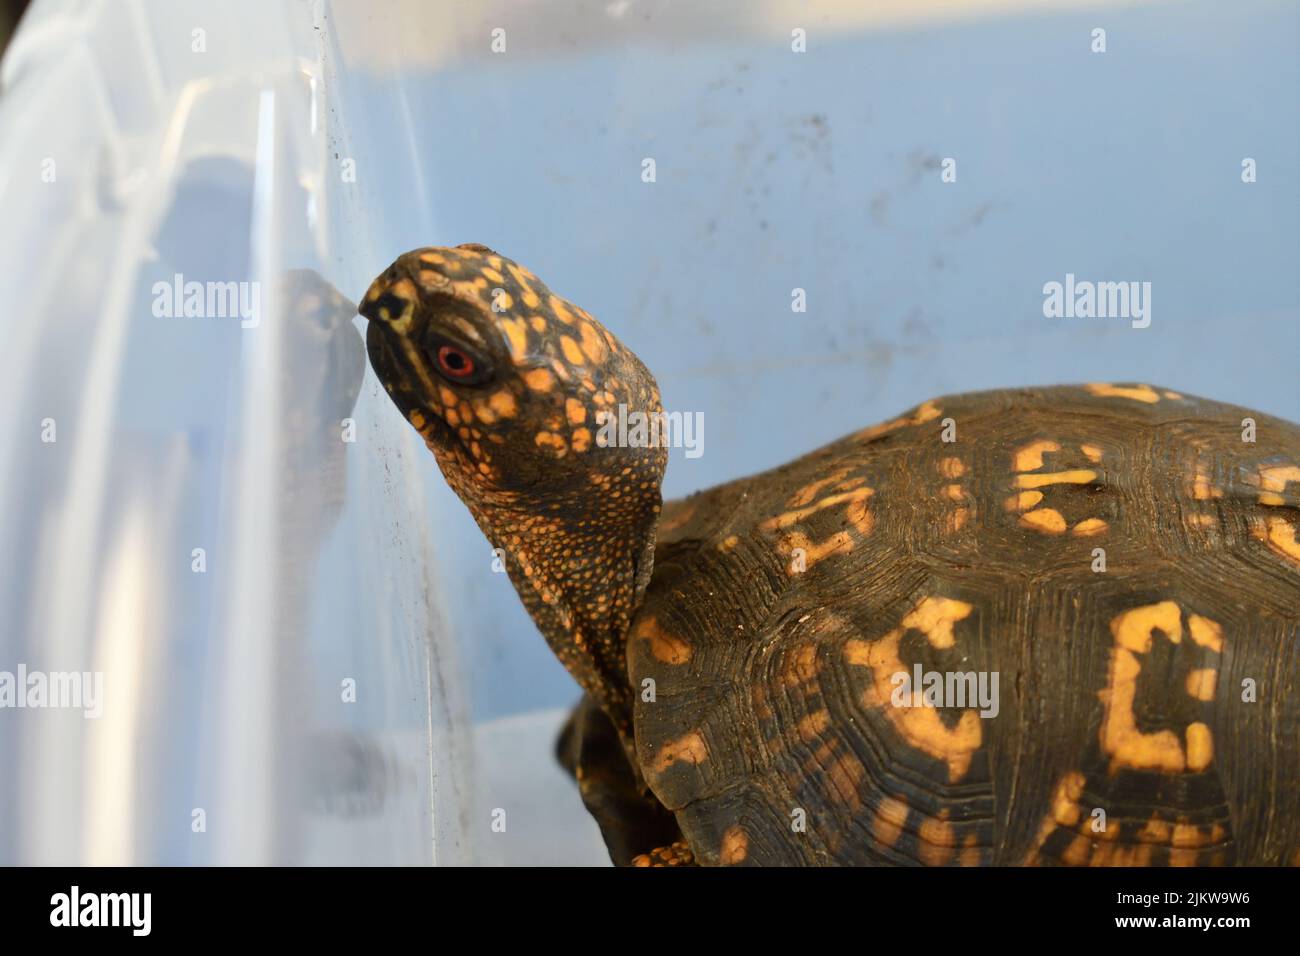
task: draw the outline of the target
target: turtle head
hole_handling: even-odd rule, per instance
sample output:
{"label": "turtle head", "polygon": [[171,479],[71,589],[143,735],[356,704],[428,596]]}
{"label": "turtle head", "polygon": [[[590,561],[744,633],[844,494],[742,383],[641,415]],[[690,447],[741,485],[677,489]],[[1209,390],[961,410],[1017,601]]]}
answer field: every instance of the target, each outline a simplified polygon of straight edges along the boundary
{"label": "turtle head", "polygon": [[[666,451],[661,447],[630,447],[612,440],[621,414],[661,412],[657,383],[635,355],[583,309],[553,294],[531,271],[481,245],[423,248],[403,254],[372,283],[358,309],[369,321],[367,348],[374,371],[405,418],[425,438],[444,475],[494,545],[505,552],[507,570],[527,607],[570,672],[602,701],[628,693],[622,646],[629,620],[649,577]],[[595,684],[619,683],[616,691]]]}

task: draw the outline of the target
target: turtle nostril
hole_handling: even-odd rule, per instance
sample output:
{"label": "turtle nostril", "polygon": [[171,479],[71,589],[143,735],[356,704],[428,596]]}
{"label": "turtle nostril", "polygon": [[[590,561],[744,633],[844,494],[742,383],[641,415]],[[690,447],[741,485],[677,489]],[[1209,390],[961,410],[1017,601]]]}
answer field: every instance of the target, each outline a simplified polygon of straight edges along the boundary
{"label": "turtle nostril", "polygon": [[392,322],[401,316],[407,308],[408,301],[392,293],[385,293],[372,300],[364,301],[358,310],[359,314],[372,321]]}

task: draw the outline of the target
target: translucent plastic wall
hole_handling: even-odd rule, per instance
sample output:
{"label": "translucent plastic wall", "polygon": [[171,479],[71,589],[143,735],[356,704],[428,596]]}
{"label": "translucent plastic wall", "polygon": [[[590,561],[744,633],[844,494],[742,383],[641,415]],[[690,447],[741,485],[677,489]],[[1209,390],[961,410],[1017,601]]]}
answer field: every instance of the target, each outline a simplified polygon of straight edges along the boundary
{"label": "translucent plastic wall", "polygon": [[[0,68],[0,408],[0,673],[103,674],[96,718],[80,706],[0,708],[0,863],[326,863],[605,862],[597,834],[550,758],[553,734],[577,691],[528,621],[483,539],[369,372],[351,302],[396,254],[418,245],[483,242],[522,262],[604,321],[656,371],[668,406],[705,414],[704,455],[670,459],[670,497],[773,465],[939,393],[1032,383],[1140,379],[1298,419],[1300,173],[1294,3],[862,2],[592,3],[36,1]],[[1065,277],[1153,282],[1151,325],[1044,319],[1042,285]],[[793,288],[806,290],[808,312],[791,313]],[[1091,50],[1095,29],[1106,29],[1107,52]]]}

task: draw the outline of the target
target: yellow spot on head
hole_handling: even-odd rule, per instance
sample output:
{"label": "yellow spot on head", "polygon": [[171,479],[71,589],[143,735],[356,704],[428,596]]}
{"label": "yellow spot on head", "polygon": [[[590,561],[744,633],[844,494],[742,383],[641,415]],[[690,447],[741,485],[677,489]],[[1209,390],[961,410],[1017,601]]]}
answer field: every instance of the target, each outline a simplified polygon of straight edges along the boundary
{"label": "yellow spot on head", "polygon": [[516,400],[513,394],[508,389],[502,389],[493,393],[488,400],[488,405],[498,418],[510,418],[515,416],[518,412]]}
{"label": "yellow spot on head", "polygon": [[553,313],[557,319],[567,325],[572,325],[576,320],[564,301],[552,294],[548,296],[548,303]]}
{"label": "yellow spot on head", "polygon": [[573,450],[578,453],[583,453],[589,449],[591,444],[591,433],[586,427],[574,430],[571,437],[571,442]]}
{"label": "yellow spot on head", "polygon": [[607,350],[604,341],[590,322],[584,322],[580,327],[581,345],[582,351],[589,361],[595,364],[602,362],[606,358]]}
{"label": "yellow spot on head", "polygon": [[537,368],[524,373],[523,378],[526,385],[534,391],[545,392],[549,391],[554,387],[555,381],[553,374],[547,369]]}
{"label": "yellow spot on head", "polygon": [[568,445],[564,437],[556,433],[548,431],[540,431],[535,436],[535,444],[541,447],[550,449],[558,457],[564,457],[568,450]]}
{"label": "yellow spot on head", "polygon": [[575,365],[580,365],[584,364],[585,358],[581,350],[575,340],[571,337],[566,335],[561,337],[561,347],[566,360]]}
{"label": "yellow spot on head", "polygon": [[527,330],[522,319],[501,319],[500,324],[506,334],[512,357],[517,362],[521,361],[528,355],[528,341]]}
{"label": "yellow spot on head", "polygon": [[573,425],[580,425],[585,421],[587,412],[585,405],[581,402],[574,398],[570,397],[565,401],[566,416],[569,423]]}

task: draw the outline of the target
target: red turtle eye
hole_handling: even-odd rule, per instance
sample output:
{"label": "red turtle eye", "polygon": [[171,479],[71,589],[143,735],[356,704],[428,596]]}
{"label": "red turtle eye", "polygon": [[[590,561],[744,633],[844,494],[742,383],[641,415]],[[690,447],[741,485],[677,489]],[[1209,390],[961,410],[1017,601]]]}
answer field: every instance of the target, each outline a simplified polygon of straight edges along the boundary
{"label": "red turtle eye", "polygon": [[438,366],[441,373],[451,379],[464,381],[474,377],[476,370],[476,366],[473,358],[463,351],[451,345],[443,345],[438,348],[437,357]]}

